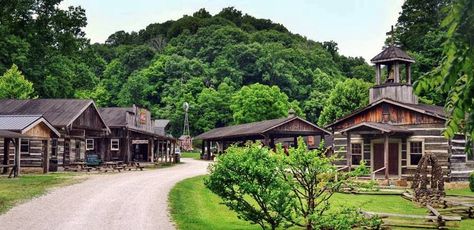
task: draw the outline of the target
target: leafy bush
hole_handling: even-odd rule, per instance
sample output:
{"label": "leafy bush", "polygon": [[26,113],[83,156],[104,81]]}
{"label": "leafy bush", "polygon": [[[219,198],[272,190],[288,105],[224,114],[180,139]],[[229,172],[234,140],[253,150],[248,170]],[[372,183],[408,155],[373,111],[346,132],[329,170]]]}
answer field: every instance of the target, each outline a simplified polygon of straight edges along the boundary
{"label": "leafy bush", "polygon": [[469,179],[469,186],[471,191],[474,192],[474,172],[470,174]]}
{"label": "leafy bush", "polygon": [[332,162],[337,159],[333,157],[326,157],[326,153],[321,149],[309,151],[302,138],[299,138],[297,148],[290,148],[286,154],[280,145],[276,147],[276,152],[264,147],[259,143],[248,145],[244,147],[230,147],[225,154],[218,158],[217,162],[210,166],[210,176],[205,182],[206,186],[213,192],[222,198],[224,204],[237,213],[240,218],[258,224],[264,229],[268,227],[275,229],[280,226],[289,227],[303,227],[307,229],[349,229],[353,227],[371,227],[379,225],[376,218],[367,221],[356,209],[346,209],[338,210],[330,209],[329,198],[343,186],[352,183],[352,178],[367,173],[364,165],[351,172],[338,172]]}

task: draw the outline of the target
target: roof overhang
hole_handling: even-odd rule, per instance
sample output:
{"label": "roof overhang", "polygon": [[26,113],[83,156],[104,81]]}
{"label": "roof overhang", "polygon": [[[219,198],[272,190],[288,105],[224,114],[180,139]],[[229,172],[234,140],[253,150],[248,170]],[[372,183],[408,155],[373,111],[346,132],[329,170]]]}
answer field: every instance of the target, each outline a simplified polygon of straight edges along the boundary
{"label": "roof overhang", "polygon": [[347,128],[340,131],[342,133],[352,132],[356,133],[365,134],[410,134],[413,132],[399,126],[383,123],[365,122],[363,122],[356,125]]}

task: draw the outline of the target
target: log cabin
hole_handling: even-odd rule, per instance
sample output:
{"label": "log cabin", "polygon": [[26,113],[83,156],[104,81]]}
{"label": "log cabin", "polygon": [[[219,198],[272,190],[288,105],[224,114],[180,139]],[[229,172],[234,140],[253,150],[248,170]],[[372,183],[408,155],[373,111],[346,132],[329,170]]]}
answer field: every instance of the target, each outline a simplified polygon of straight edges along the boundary
{"label": "log cabin", "polygon": [[[72,162],[77,161],[83,161],[87,152],[94,150],[94,139],[107,135],[110,131],[101,116],[95,104],[92,100],[69,99],[35,99],[25,100],[5,99],[0,101],[0,115],[40,115],[46,119],[60,134],[58,138],[53,138],[49,143],[45,143],[41,140],[25,138],[21,138],[21,156],[24,156],[22,162],[22,167],[41,167],[40,161],[34,160],[28,160],[35,156],[40,155],[43,148],[50,148],[49,161],[49,171],[56,171],[58,166],[66,166]],[[0,148],[2,148],[4,139],[0,139]]]}
{"label": "log cabin", "polygon": [[[474,168],[474,159],[468,157],[464,150],[466,141],[465,135],[459,133],[452,139],[447,139],[443,134],[448,116],[442,107],[438,106],[419,103],[418,98],[413,91],[411,76],[411,64],[416,61],[397,46],[389,46],[371,60],[376,69],[375,84],[369,91],[369,105],[359,109],[331,123],[327,128],[333,133],[334,141],[333,147],[336,154],[340,155],[343,160],[338,164],[351,168],[365,161],[370,168],[373,175],[381,178],[411,179],[423,154],[430,152],[435,154],[442,167],[445,179],[452,181],[465,180]],[[382,76],[382,66],[386,67],[386,76]]]}
{"label": "log cabin", "polygon": [[[49,168],[49,156],[50,152],[49,143],[50,139],[59,137],[59,132],[45,119],[40,115],[0,115],[0,137],[2,140],[1,150],[2,156],[0,165],[3,167],[3,175],[7,173],[9,168],[11,168],[10,176],[18,176],[19,174],[22,163],[27,163],[27,165],[36,165],[42,168],[44,173],[47,173]],[[23,140],[28,140],[40,145],[41,146],[32,147],[35,151],[26,153],[24,142]]]}
{"label": "log cabin", "polygon": [[147,110],[134,105],[129,108],[116,107],[104,108],[100,108],[100,111],[111,132],[108,136],[102,138],[98,138],[96,144],[102,159],[106,161],[123,161],[127,163],[134,161],[139,162],[153,162],[159,157],[166,157],[166,161],[171,160],[171,156],[174,152],[176,141],[174,138],[164,135],[166,126],[155,129],[155,124],[159,122],[151,120],[151,113]]}

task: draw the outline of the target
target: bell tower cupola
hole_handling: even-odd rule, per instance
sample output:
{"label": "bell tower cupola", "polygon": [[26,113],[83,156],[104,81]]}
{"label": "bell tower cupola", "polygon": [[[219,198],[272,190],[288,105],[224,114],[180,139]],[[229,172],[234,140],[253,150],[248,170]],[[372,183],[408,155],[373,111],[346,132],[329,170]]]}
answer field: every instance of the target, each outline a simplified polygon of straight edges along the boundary
{"label": "bell tower cupola", "polygon": [[[369,102],[371,103],[381,99],[386,98],[405,103],[416,104],[418,103],[418,99],[413,92],[411,73],[411,64],[416,61],[408,55],[408,54],[399,48],[393,45],[386,48],[380,53],[370,60],[375,64],[376,72],[375,81],[375,86],[370,89],[370,95]],[[384,66],[385,73],[382,72]]]}

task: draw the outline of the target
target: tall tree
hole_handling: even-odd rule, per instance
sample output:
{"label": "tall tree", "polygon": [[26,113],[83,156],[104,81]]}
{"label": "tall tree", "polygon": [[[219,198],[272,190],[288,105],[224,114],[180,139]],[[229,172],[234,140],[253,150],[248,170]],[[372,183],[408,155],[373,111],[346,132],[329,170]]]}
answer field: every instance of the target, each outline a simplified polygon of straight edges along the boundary
{"label": "tall tree", "polygon": [[270,119],[282,118],[287,116],[290,108],[301,113],[301,111],[296,101],[290,102],[287,95],[281,91],[277,86],[268,86],[257,83],[249,86],[242,87],[232,98],[231,106],[230,107],[233,113],[234,124],[246,123]]}
{"label": "tall tree", "polygon": [[368,104],[369,93],[369,89],[371,84],[358,79],[348,79],[344,81],[337,83],[335,87],[331,92],[327,100],[318,122],[321,126],[329,124],[329,123],[350,113],[356,109],[360,108]]}
{"label": "tall tree", "polygon": [[34,97],[34,93],[33,84],[27,80],[26,80],[21,71],[19,71],[17,66],[14,63],[11,68],[4,73],[0,78],[0,99],[28,99]]}

